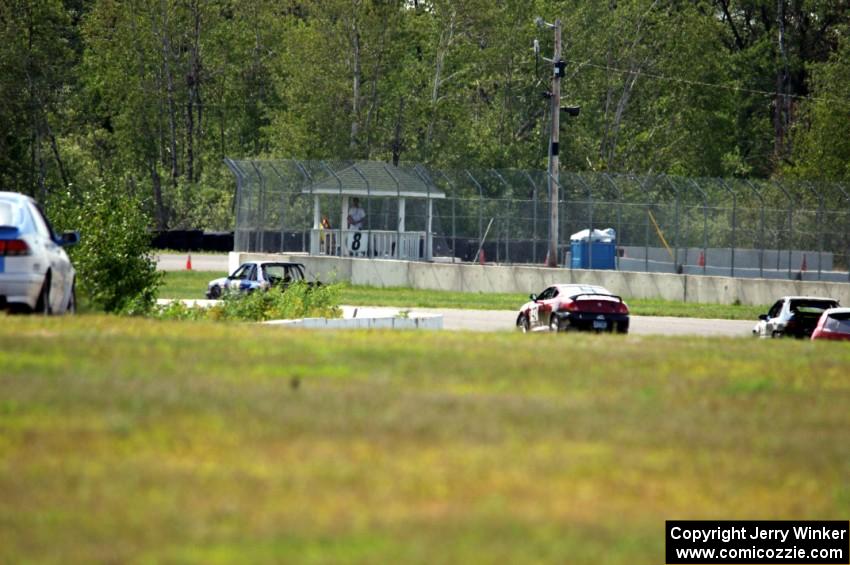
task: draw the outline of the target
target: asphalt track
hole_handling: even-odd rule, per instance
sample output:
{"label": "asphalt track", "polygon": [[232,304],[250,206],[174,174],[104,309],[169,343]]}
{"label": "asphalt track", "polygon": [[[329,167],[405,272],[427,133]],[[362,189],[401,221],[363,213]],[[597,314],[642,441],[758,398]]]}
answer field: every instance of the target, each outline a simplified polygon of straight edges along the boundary
{"label": "asphalt track", "polygon": [[[728,320],[668,317],[631,316],[630,327],[630,335],[687,335],[741,337],[750,337],[755,321]],[[444,330],[501,331],[514,331],[517,313],[513,311],[465,310],[451,309],[413,309],[413,312],[429,312],[442,314],[444,318]]]}
{"label": "asphalt track", "polygon": [[[631,316],[630,335],[687,335],[710,336],[750,337],[755,321],[724,320],[672,317]],[[416,308],[412,310],[443,314],[445,330],[489,331],[515,331],[516,311],[506,311],[446,309],[428,309]],[[227,269],[227,256],[222,254],[200,254],[191,256],[193,270],[224,273]],[[188,254],[159,254],[157,260],[159,270],[177,271],[185,269]]]}

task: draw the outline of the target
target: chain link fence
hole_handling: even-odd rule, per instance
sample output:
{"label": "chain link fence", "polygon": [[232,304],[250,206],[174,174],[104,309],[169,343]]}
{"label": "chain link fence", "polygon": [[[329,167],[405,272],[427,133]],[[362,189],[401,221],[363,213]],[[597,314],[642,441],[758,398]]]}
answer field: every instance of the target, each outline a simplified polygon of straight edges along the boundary
{"label": "chain link fence", "polygon": [[[800,181],[774,181],[596,173],[560,173],[559,178],[559,264],[570,267],[571,235],[580,231],[612,228],[616,234],[616,268],[623,270],[809,280],[848,281],[848,258],[850,247],[850,192],[843,185]],[[388,169],[386,178],[394,180],[400,192],[400,179],[414,177],[447,197],[433,201],[432,235],[434,261],[480,261],[544,265],[548,248],[549,185],[546,171],[464,169],[456,171],[435,170],[418,165],[399,166],[369,162],[360,165]],[[308,252],[316,225],[310,186],[336,177],[356,163],[351,161],[225,160],[237,179],[235,251]],[[399,198],[368,195],[361,197],[368,230],[398,230]],[[407,199],[405,230],[424,232],[427,228],[427,200]],[[339,220],[343,205],[341,195],[318,195],[323,216]]]}

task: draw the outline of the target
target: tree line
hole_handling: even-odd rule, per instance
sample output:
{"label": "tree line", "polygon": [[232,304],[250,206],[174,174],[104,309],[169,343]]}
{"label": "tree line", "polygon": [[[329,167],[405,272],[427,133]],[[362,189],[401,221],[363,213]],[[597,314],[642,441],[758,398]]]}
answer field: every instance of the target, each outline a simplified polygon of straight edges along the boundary
{"label": "tree line", "polygon": [[222,162],[225,156],[423,162],[435,167],[546,168],[549,124],[547,92],[552,68],[531,50],[538,38],[543,56],[552,56],[552,32],[535,26],[535,16],[562,21],[566,70],[562,94],[565,104],[581,106],[581,115],[562,119],[561,154],[563,170],[761,178],[800,177],[841,182],[850,178],[850,5],[844,0],[451,0],[5,0],[0,9],[0,188],[69,202],[100,185],[139,201],[157,228],[231,228],[234,181]]}

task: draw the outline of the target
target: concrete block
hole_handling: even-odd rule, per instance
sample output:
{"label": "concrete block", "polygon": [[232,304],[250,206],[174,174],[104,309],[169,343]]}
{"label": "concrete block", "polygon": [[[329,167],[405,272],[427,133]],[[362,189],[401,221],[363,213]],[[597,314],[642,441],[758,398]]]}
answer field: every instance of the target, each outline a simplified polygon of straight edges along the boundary
{"label": "concrete block", "polygon": [[462,276],[462,290],[465,292],[482,292],[486,293],[499,292],[516,292],[512,284],[511,270],[514,267],[503,267],[492,265],[480,265],[469,264],[459,266]]}
{"label": "concrete block", "polygon": [[712,303],[733,304],[738,297],[738,287],[737,280],[729,277],[709,276],[695,276],[683,275],[684,287],[685,301],[695,303]]}
{"label": "concrete block", "polygon": [[409,285],[413,288],[449,291],[453,291],[457,292],[462,291],[462,273],[458,265],[438,263],[428,263],[410,262],[408,269],[408,277]]}
{"label": "concrete block", "polygon": [[263,323],[267,325],[295,328],[316,329],[383,329],[406,330],[423,329],[438,330],[443,328],[443,315],[429,314],[415,317],[402,318],[398,317],[372,317],[340,319],[310,318],[291,320],[274,320]]}
{"label": "concrete block", "polygon": [[409,267],[415,263],[394,260],[357,258],[359,259],[351,259],[351,272],[350,283],[357,285],[364,285],[383,288],[388,287],[407,287],[411,285],[408,273]]}
{"label": "concrete block", "polygon": [[513,290],[509,291],[525,294],[535,293],[539,293],[552,284],[563,283],[569,283],[569,270],[563,269],[555,269],[540,267],[518,266],[513,268],[513,277],[512,286]]}

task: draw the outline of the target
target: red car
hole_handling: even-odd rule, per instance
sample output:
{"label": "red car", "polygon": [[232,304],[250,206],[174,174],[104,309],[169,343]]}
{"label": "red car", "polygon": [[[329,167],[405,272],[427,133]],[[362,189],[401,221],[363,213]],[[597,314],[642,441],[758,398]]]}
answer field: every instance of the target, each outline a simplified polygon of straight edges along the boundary
{"label": "red car", "polygon": [[516,326],[522,332],[546,330],[560,332],[575,330],[606,332],[628,333],[629,325],[629,308],[622,299],[601,286],[573,284],[557,284],[546,289],[538,295],[530,295],[531,301],[522,306],[517,317]]}
{"label": "red car", "polygon": [[850,341],[850,308],[832,308],[824,311],[820,318],[816,327],[811,337],[812,340],[841,340]]}

